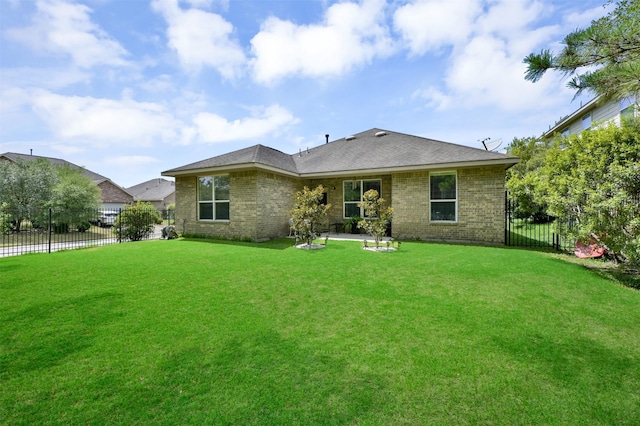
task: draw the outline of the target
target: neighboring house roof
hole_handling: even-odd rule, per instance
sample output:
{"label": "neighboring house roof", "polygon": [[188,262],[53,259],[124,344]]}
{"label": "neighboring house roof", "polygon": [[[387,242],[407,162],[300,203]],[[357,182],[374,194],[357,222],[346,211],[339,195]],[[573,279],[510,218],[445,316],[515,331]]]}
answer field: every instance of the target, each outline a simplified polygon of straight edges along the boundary
{"label": "neighboring house roof", "polygon": [[547,131],[543,133],[543,137],[548,137],[560,132],[565,128],[571,123],[580,118],[590,111],[594,110],[597,106],[598,102],[600,98],[597,97],[592,99],[572,113],[564,117],[559,120],[551,127]]}
{"label": "neighboring house roof", "polygon": [[517,157],[494,152],[416,136],[374,128],[369,130],[290,155],[268,147],[257,145],[169,170],[161,174],[167,176],[175,176],[199,173],[257,168],[269,170],[300,177],[311,177],[388,172],[502,164],[511,165],[519,161]]}
{"label": "neighboring house roof", "polygon": [[161,201],[170,195],[175,192],[175,182],[160,178],[154,179],[127,188],[127,190],[136,200],[147,201]]}
{"label": "neighboring house roof", "polygon": [[124,192],[128,195],[131,195],[123,188],[116,184],[108,178],[85,168],[86,167],[81,167],[62,159],[16,153],[8,152],[6,153],[0,154],[0,160],[4,159],[10,161],[15,162],[19,159],[27,161],[34,161],[38,159],[43,159],[54,165],[61,166],[68,166],[74,169],[81,169],[83,175],[91,180],[96,185],[100,185],[103,183],[108,182]]}

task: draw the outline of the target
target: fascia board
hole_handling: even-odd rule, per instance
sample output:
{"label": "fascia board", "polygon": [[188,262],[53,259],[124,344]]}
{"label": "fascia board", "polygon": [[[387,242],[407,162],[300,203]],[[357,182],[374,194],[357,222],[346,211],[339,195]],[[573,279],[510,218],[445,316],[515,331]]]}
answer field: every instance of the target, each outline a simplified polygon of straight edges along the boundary
{"label": "fascia board", "polygon": [[408,166],[370,169],[358,169],[326,172],[304,173],[300,174],[300,177],[305,178],[336,177],[359,175],[375,175],[421,171],[439,170],[488,166],[499,165],[505,165],[510,167],[519,162],[519,159],[511,158],[510,159],[481,161],[457,162],[451,162],[417,166]]}
{"label": "fascia board", "polygon": [[595,105],[599,98],[594,98],[575,111],[558,122],[551,128],[547,131],[543,133],[544,137],[552,136],[559,131],[559,130],[567,125],[567,123],[571,122],[577,117],[584,114],[591,109],[595,108]]}
{"label": "fascia board", "polygon": [[258,170],[263,170],[294,177],[300,177],[300,174],[292,172],[275,167],[256,163],[243,163],[239,164],[229,165],[214,167],[208,167],[184,170],[182,171],[173,171],[169,170],[161,173],[162,176],[168,176],[172,177],[209,174],[222,173],[227,173],[233,171]]}

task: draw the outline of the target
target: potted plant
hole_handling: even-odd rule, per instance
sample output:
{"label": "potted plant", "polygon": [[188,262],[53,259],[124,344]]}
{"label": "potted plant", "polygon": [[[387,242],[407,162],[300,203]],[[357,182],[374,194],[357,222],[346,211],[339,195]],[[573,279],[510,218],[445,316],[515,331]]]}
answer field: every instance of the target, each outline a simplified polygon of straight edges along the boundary
{"label": "potted plant", "polygon": [[359,216],[352,216],[344,222],[344,225],[345,231],[349,229],[352,234],[359,234],[358,223],[363,219]]}

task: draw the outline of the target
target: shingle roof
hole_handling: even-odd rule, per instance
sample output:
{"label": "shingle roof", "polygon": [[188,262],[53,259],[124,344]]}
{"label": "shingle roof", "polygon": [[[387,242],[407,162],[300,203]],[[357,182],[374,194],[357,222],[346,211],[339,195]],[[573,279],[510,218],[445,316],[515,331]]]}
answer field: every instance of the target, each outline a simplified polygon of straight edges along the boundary
{"label": "shingle roof", "polygon": [[241,165],[272,168],[301,176],[370,172],[378,170],[406,170],[484,164],[514,164],[518,162],[518,157],[421,137],[374,128],[363,132],[290,155],[261,145],[257,145],[166,171],[161,174],[171,176],[189,173],[198,170],[233,168]]}
{"label": "shingle roof", "polygon": [[11,161],[15,162],[19,159],[27,161],[33,161],[39,159],[43,159],[54,165],[61,166],[68,166],[74,169],[80,169],[83,171],[83,175],[92,180],[96,185],[110,179],[91,171],[83,167],[78,166],[65,160],[56,158],[31,155],[16,153],[8,152],[6,153],[0,154],[0,157],[5,157]]}
{"label": "shingle roof", "polygon": [[253,166],[260,165],[272,167],[293,173],[297,173],[296,166],[291,156],[280,151],[261,145],[255,145],[250,147],[242,149],[204,160],[189,164],[163,172],[163,175],[171,175],[170,173],[194,170],[210,169],[215,168],[231,166]]}
{"label": "shingle roof", "polygon": [[127,190],[135,199],[139,199],[143,201],[156,201],[165,199],[168,196],[175,191],[175,182],[160,178],[158,179],[153,179],[127,188]]}

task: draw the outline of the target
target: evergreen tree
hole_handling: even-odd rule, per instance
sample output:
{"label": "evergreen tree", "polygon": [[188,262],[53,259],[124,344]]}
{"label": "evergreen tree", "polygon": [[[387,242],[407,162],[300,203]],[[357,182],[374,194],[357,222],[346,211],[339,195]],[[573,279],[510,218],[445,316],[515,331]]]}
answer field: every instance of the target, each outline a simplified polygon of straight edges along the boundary
{"label": "evergreen tree", "polygon": [[564,47],[559,53],[555,54],[546,49],[537,54],[531,54],[523,60],[528,66],[525,78],[536,83],[548,69],[557,70],[568,76],[573,75],[567,86],[576,90],[576,96],[586,89],[605,100],[622,99],[631,95],[640,95],[640,0],[621,0],[616,5],[615,9],[607,15],[595,21],[586,29],[579,29],[567,35],[563,41]]}

